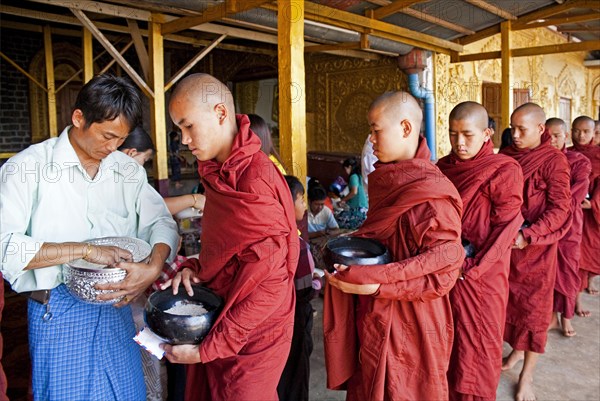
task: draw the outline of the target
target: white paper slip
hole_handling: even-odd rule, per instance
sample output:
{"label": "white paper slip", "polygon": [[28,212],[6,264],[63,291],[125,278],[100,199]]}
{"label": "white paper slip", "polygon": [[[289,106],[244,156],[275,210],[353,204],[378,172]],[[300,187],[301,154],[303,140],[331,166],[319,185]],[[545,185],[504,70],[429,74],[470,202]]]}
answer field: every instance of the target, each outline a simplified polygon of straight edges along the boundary
{"label": "white paper slip", "polygon": [[169,342],[167,340],[159,336],[153,332],[146,326],[139,331],[133,339],[137,343],[144,349],[156,357],[160,360],[165,354],[164,350],[160,348],[160,344]]}

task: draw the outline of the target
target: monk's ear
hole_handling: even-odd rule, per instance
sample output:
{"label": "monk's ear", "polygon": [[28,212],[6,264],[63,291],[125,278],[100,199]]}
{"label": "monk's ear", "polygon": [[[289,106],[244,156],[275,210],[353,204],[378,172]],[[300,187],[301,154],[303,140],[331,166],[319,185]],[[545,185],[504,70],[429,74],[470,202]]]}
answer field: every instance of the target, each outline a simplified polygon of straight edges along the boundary
{"label": "monk's ear", "polygon": [[488,142],[490,140],[492,133],[492,131],[489,127],[483,130],[484,136],[485,134],[484,142]]}
{"label": "monk's ear", "polygon": [[538,129],[541,136],[545,130],[545,125],[544,123],[540,123],[539,125],[538,123]]}
{"label": "monk's ear", "polygon": [[408,138],[410,135],[412,131],[412,123],[407,119],[405,119],[400,122],[400,124],[402,132],[402,137],[404,138]]}
{"label": "monk's ear", "polygon": [[223,123],[227,118],[228,116],[228,112],[227,108],[224,103],[220,103],[216,105],[215,105],[214,109],[217,115],[217,117],[219,121],[219,123]]}

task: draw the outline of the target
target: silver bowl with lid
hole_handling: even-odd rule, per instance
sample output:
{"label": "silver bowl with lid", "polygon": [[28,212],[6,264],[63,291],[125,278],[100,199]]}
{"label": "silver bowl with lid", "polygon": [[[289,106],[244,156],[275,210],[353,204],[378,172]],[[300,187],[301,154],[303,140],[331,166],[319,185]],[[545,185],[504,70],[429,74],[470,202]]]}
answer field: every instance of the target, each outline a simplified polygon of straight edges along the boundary
{"label": "silver bowl with lid", "polygon": [[[127,274],[125,270],[104,265],[89,262],[82,259],[76,259],[64,265],[63,272],[64,281],[70,293],[75,297],[82,301],[95,304],[113,304],[122,300],[122,297],[110,300],[101,300],[97,299],[97,295],[115,292],[110,290],[99,290],[95,288],[95,284],[114,283],[124,280]],[[144,241],[136,238],[128,237],[106,237],[84,241],[89,244],[100,246],[115,246],[128,251],[132,254],[134,262],[142,262],[146,261],[152,250],[150,245]]]}

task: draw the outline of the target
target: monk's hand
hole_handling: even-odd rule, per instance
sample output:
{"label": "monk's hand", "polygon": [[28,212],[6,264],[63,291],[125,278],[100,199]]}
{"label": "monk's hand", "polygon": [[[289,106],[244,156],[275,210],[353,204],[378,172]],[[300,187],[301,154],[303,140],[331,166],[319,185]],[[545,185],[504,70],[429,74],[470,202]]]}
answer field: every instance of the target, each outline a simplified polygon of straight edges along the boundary
{"label": "monk's hand", "polygon": [[160,346],[165,352],[165,356],[171,363],[186,364],[192,364],[201,363],[201,359],[199,349],[199,345],[188,344],[178,345],[172,345],[164,343]]}
{"label": "monk's hand", "polygon": [[173,287],[173,294],[175,295],[178,293],[180,284],[183,284],[184,287],[189,296],[193,296],[194,293],[192,287],[192,283],[198,284],[200,280],[192,269],[185,268],[180,271],[171,279],[164,283],[161,287],[163,290],[171,286]]}
{"label": "monk's hand", "polygon": [[[339,279],[336,275],[325,271],[325,276],[329,284],[336,288],[345,293],[361,295],[371,295],[375,293],[379,290],[380,284],[357,284],[349,283]],[[349,268],[347,266],[339,264],[335,264],[334,267],[337,271],[343,271]]]}
{"label": "monk's hand", "polygon": [[525,238],[521,230],[519,232],[514,242],[512,249],[523,249],[528,246],[528,242]]}
{"label": "monk's hand", "polygon": [[582,209],[592,209],[592,207],[591,203],[588,199],[584,199],[581,204]]}

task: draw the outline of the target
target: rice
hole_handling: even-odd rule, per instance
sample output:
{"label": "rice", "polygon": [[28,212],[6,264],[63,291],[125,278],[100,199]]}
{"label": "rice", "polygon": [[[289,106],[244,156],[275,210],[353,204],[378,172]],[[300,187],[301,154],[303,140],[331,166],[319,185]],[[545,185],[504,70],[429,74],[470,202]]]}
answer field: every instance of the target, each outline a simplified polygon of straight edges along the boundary
{"label": "rice", "polygon": [[206,314],[208,312],[201,303],[189,303],[182,301],[178,302],[164,312],[175,315],[197,316]]}

